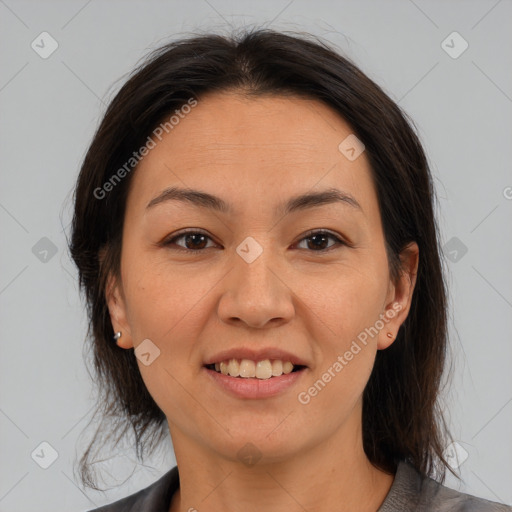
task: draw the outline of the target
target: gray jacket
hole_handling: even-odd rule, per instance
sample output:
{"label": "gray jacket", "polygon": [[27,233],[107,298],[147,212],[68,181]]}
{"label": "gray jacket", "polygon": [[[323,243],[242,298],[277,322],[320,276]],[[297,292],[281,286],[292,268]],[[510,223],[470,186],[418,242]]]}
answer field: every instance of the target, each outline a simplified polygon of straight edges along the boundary
{"label": "gray jacket", "polygon": [[[492,502],[455,491],[443,486],[431,479],[422,480],[419,473],[409,464],[403,462],[399,464],[393,484],[384,502],[377,512],[512,512],[512,507]],[[149,486],[129,496],[108,505],[87,512],[168,512],[172,496],[179,486],[179,477],[176,465],[158,480]]]}

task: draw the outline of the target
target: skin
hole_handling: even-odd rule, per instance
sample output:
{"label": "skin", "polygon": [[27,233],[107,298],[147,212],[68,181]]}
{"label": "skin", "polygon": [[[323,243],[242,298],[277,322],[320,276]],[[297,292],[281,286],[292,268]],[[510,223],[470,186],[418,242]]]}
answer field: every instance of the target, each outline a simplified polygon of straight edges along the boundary
{"label": "skin", "polygon": [[[395,477],[372,467],[363,450],[361,425],[362,394],[372,369],[377,350],[387,349],[408,314],[416,277],[419,253],[416,243],[410,244],[401,255],[405,271],[396,283],[390,277],[377,198],[365,153],[350,162],[337,147],[353,130],[335,111],[318,101],[294,97],[268,96],[248,99],[233,91],[206,95],[190,113],[141,161],[134,175],[126,205],[120,279],[111,278],[106,292],[113,328],[123,333],[118,345],[129,350],[148,338],[160,349],[160,355],[147,367],[137,359],[143,380],[152,396],[167,417],[180,475],[180,488],[173,498],[169,511],[304,511],[376,511],[385,499]],[[229,395],[211,382],[202,368],[206,358],[222,350],[241,346],[283,348],[306,360],[308,367],[296,385],[271,399],[243,400]],[[380,315],[396,313],[368,343],[306,406],[298,402],[297,394],[310,388],[365,329],[374,326]],[[340,203],[327,204],[283,216],[274,214],[275,205],[296,195],[331,187],[351,193],[361,205],[362,211]],[[148,202],[170,186],[189,187],[217,195],[233,206],[233,215],[175,201],[166,201],[147,209]],[[263,253],[250,265],[236,253],[237,246],[250,235],[262,246]],[[181,238],[168,247],[158,243],[185,228],[196,228],[209,237],[205,241]],[[319,248],[303,234],[310,230],[328,230],[350,245],[340,245],[329,237]],[[236,454],[249,441],[262,457],[255,465],[247,466]],[[194,254],[178,250],[187,247],[200,249]]]}

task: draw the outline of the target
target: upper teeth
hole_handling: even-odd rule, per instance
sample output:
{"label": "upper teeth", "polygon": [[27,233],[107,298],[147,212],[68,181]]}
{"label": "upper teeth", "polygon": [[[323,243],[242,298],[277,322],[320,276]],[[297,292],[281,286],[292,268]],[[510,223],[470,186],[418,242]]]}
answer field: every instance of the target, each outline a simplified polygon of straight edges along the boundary
{"label": "upper teeth", "polygon": [[284,362],[280,360],[275,360],[271,361],[268,359],[256,362],[248,359],[236,360],[238,359],[230,359],[219,363],[215,363],[215,370],[225,375],[229,375],[233,377],[252,378],[267,379],[273,376],[279,376],[283,374],[287,374],[292,372],[294,365],[289,361]]}

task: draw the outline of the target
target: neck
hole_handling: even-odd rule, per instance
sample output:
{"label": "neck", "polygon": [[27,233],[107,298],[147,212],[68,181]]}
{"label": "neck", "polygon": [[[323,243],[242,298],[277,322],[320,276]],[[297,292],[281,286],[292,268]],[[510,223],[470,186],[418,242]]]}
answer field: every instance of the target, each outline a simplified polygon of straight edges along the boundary
{"label": "neck", "polygon": [[362,434],[360,429],[341,429],[331,438],[292,455],[284,460],[262,460],[251,466],[236,460],[229,460],[198,445],[175,429],[170,429],[180,476],[180,488],[174,495],[169,512],[211,512],[220,510],[231,512],[243,510],[248,512],[292,510],[314,512],[333,510],[344,512],[357,510],[363,512],[376,512],[389,492],[394,477],[374,467],[365,455],[362,444]]}

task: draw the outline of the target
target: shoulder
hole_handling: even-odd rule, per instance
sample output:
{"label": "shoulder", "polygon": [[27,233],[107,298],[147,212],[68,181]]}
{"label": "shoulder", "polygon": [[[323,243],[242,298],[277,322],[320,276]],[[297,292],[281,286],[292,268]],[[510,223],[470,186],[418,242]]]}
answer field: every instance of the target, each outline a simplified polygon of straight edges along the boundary
{"label": "shoulder", "polygon": [[94,509],[87,512],[167,512],[173,494],[177,489],[179,485],[179,479],[177,465],[152,484],[131,495],[110,504]]}
{"label": "shoulder", "polygon": [[399,464],[394,482],[387,497],[378,512],[402,512],[406,511],[429,512],[512,512],[512,507],[462,493],[446,487],[430,478],[423,478],[410,464],[403,462]]}

